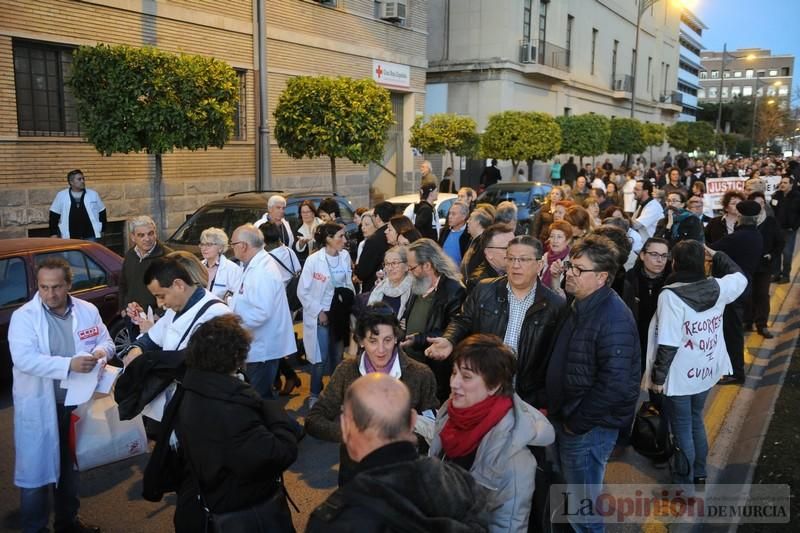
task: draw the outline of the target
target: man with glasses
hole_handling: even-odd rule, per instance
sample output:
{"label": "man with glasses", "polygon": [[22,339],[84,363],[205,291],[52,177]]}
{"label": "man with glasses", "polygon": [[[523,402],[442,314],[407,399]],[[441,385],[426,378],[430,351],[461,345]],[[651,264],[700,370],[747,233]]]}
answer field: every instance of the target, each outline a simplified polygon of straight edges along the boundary
{"label": "man with glasses", "polygon": [[[612,240],[600,235],[590,234],[570,250],[570,261],[566,263],[566,291],[573,299],[558,321],[559,328],[556,333],[546,374],[546,398],[549,415],[557,432],[557,442],[561,471],[567,483],[571,499],[582,502],[586,497],[595,502],[601,490],[607,462],[620,430],[627,430],[631,425],[639,395],[640,371],[640,348],[636,324],[630,311],[622,300],[610,287],[617,268],[618,251]],[[603,520],[600,516],[571,517],[570,522],[576,530],[603,530]]]}
{"label": "man with glasses", "polygon": [[507,245],[515,237],[513,229],[506,225],[497,223],[488,227],[480,237],[485,242],[482,253],[484,257],[483,261],[475,268],[466,283],[468,293],[478,284],[479,280],[499,277],[506,272],[506,265],[505,258]]}
{"label": "man with glasses", "polygon": [[522,399],[536,407],[544,407],[544,383],[548,352],[557,317],[565,303],[561,297],[541,283],[538,276],[542,263],[543,247],[540,241],[530,236],[516,236],[508,245],[505,254],[508,274],[497,278],[482,280],[467,297],[460,311],[450,322],[443,336],[432,340],[431,345],[424,353],[435,359],[446,359],[452,353],[454,346],[471,334],[480,333],[495,334],[517,353],[517,369],[516,390]]}

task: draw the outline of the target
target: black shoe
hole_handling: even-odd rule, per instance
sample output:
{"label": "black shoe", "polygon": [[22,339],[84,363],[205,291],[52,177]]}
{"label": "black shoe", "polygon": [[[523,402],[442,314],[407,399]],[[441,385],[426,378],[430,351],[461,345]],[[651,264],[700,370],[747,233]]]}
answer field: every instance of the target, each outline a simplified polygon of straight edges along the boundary
{"label": "black shoe", "polygon": [[776,275],[771,276],[770,281],[770,282],[775,283],[779,281],[781,277],[781,276],[776,274]]}
{"label": "black shoe", "polygon": [[743,324],[743,329],[745,332],[749,332],[753,331],[753,323],[751,322],[747,322]]}
{"label": "black shoe", "polygon": [[757,329],[757,333],[761,336],[766,339],[770,339],[774,337],[774,335],[765,327],[758,327]]}
{"label": "black shoe", "polygon": [[777,284],[786,284],[790,281],[788,276],[782,276],[778,279]]}
{"label": "black shoe", "polygon": [[102,529],[98,526],[89,524],[85,522],[79,517],[77,517],[74,523],[70,526],[56,531],[56,533],[100,533]]}
{"label": "black shoe", "polygon": [[721,378],[718,383],[719,385],[744,384],[744,377],[738,377],[731,375],[726,375]]}

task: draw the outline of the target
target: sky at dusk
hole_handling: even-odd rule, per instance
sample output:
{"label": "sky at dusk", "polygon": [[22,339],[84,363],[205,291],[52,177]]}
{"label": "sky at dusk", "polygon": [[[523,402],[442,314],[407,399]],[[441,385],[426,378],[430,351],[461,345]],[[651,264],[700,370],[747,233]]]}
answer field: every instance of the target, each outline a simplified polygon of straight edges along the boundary
{"label": "sky at dusk", "polygon": [[[725,42],[729,51],[739,48],[749,48],[754,47],[770,49],[773,54],[780,55],[790,54],[795,56],[793,78],[796,77],[800,56],[800,0],[692,0],[687,2],[691,9],[708,28],[702,34],[702,43],[707,50],[721,51]],[[793,79],[793,87],[797,87],[799,83]],[[796,105],[798,98],[793,98]]]}

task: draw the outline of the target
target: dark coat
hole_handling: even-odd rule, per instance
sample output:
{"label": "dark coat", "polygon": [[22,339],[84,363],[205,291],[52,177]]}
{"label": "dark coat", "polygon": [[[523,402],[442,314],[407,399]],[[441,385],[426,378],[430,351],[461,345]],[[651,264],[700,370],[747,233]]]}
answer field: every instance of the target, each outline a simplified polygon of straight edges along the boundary
{"label": "dark coat", "polygon": [[310,533],[383,533],[393,531],[413,533],[437,532],[446,533],[475,533],[488,531],[487,490],[479,486],[465,470],[435,458],[418,457],[413,445],[407,442],[395,442],[373,451],[359,463],[359,472],[351,481],[336,491],[311,514],[306,531]]}
{"label": "dark coat", "polygon": [[723,215],[719,215],[712,218],[705,227],[705,238],[706,244],[710,244],[719,240],[728,235],[727,227]]}
{"label": "dark coat", "polygon": [[501,180],[502,180],[502,176],[498,168],[494,166],[489,166],[484,168],[483,172],[480,178],[480,182],[479,183],[487,188]]}
{"label": "dark coat", "polygon": [[502,274],[497,272],[485,258],[484,254],[480,253],[484,257],[478,266],[474,268],[470,276],[466,281],[466,289],[467,293],[471,292],[474,288],[481,280],[497,278]]}
{"label": "dark coat", "polygon": [[[534,301],[525,316],[519,338],[517,360],[516,391],[524,401],[537,408],[545,406],[545,379],[551,341],[557,325],[557,317],[565,305],[564,299],[538,281]],[[474,289],[465,300],[460,313],[452,318],[443,336],[449,340],[454,346],[469,335],[476,333],[490,333],[504,339],[508,323],[509,312],[507,276],[498,278],[483,280]]]}
{"label": "dark coat", "polygon": [[560,329],[557,333],[547,371],[547,399],[549,416],[564,422],[569,429],[577,434],[583,434],[595,427],[627,428],[631,425],[639,395],[641,358],[638,331],[631,312],[620,297],[609,287],[602,287],[584,299],[574,301],[559,318]]}
{"label": "dark coat", "polygon": [[638,328],[641,352],[644,357],[647,348],[649,324],[657,308],[658,297],[664,285],[666,278],[669,273],[668,265],[658,278],[651,278],[644,273],[641,260],[637,260],[633,268],[625,274],[625,279],[623,299],[631,311]]}
{"label": "dark coat", "polygon": [[786,229],[797,230],[800,225],[800,192],[793,188],[787,195],[782,191],[777,191],[773,194],[771,202],[774,208],[775,216],[781,228]]}
{"label": "dark coat", "polygon": [[764,221],[757,227],[762,236],[763,242],[762,257],[756,273],[773,273],[773,265],[778,264],[785,244],[785,237],[775,217],[767,216]]}
{"label": "dark coat", "polygon": [[[763,237],[756,227],[752,225],[745,226],[737,226],[734,232],[709,245],[711,249],[724,252],[739,266],[747,277],[750,283],[759,266],[763,252]],[[751,288],[748,282],[748,287],[738,301],[743,301],[749,295]]]}
{"label": "dark coat", "polygon": [[385,236],[386,226],[384,225],[376,230],[374,234],[367,238],[364,245],[359,262],[355,265],[354,274],[362,281],[362,292],[369,292],[374,287],[376,280],[376,273],[380,268],[384,260],[385,254],[388,248],[388,243]]}
{"label": "dark coat", "polygon": [[427,201],[422,200],[414,206],[415,219],[414,224],[416,228],[424,238],[429,238],[437,242],[438,237],[434,222],[435,211],[433,205]]}
{"label": "dark coat", "polygon": [[[471,240],[471,236],[464,225],[464,229],[459,237],[459,244],[462,260],[465,255]],[[442,229],[441,237],[439,237],[438,244],[443,248],[446,240],[449,235],[451,230],[449,226]]]}
{"label": "dark coat", "polygon": [[152,252],[143,259],[140,259],[133,246],[125,253],[119,284],[119,299],[122,310],[131,302],[136,302],[146,311],[149,305],[154,312],[159,311],[155,298],[147,288],[144,282],[144,273],[153,261],[172,252],[172,249],[157,242]]}
{"label": "dark coat", "polygon": [[568,162],[562,165],[560,174],[562,181],[570,185],[574,184],[575,181],[578,175],[578,169],[575,163]]}
{"label": "dark coat", "polygon": [[659,237],[668,240],[670,244],[670,248],[679,242],[685,240],[694,240],[703,243],[705,240],[704,228],[701,219],[694,214],[686,210],[682,210],[679,212],[673,212],[673,225],[669,230],[666,228],[667,220],[666,216],[660,220],[657,224],[654,237]]}

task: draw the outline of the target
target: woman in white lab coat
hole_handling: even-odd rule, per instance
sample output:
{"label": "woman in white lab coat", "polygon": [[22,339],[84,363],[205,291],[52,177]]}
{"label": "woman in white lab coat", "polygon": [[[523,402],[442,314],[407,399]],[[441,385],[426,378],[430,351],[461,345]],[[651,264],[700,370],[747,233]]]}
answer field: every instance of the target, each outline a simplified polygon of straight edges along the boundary
{"label": "woman in white lab coat", "polygon": [[206,289],[219,298],[227,302],[228,297],[239,287],[243,271],[241,265],[227,259],[224,255],[229,243],[227,234],[221,229],[213,227],[205,229],[201,234],[199,248],[203,258],[202,262],[208,271],[208,281]]}
{"label": "woman in white lab coat", "polygon": [[318,251],[309,256],[304,266],[297,289],[297,294],[303,306],[303,340],[307,359],[312,363],[311,378],[311,393],[308,406],[313,406],[322,390],[322,376],[326,369],[330,374],[341,360],[345,338],[338,338],[333,334],[331,320],[349,319],[349,309],[345,311],[339,310],[329,314],[334,303],[334,294],[337,288],[342,288],[339,294],[348,290],[354,295],[355,291],[352,281],[352,267],[350,255],[345,248],[346,240],[343,225],[334,223],[323,223],[316,228],[314,237]]}

